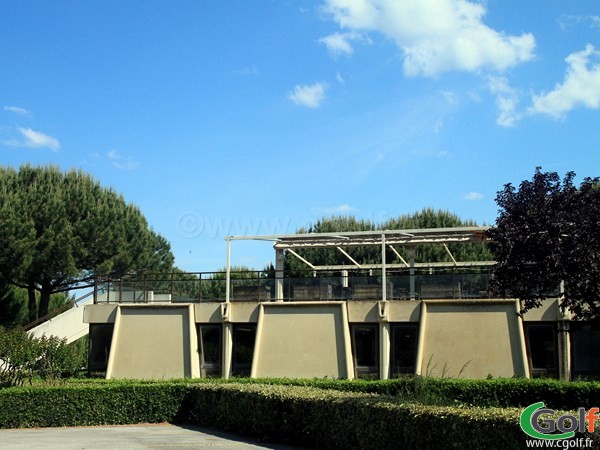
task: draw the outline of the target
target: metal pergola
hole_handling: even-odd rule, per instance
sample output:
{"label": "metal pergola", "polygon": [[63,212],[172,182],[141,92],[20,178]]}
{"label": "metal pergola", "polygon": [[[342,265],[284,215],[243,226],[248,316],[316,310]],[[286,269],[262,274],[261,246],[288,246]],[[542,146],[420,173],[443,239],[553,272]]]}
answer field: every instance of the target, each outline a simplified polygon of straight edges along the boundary
{"label": "metal pergola", "polygon": [[[288,251],[314,271],[332,271],[354,269],[382,269],[382,299],[387,299],[386,286],[387,288],[386,269],[408,268],[411,282],[410,291],[414,293],[414,272],[416,268],[463,267],[481,267],[494,265],[495,261],[457,261],[447,245],[454,243],[475,243],[488,241],[486,233],[490,226],[472,226],[468,227],[369,231],[272,235],[244,236],[227,236],[226,289],[226,302],[230,302],[231,260],[231,242],[239,240],[269,241],[274,243],[275,254],[276,283],[275,298],[281,302],[283,298],[283,288],[284,252]],[[341,252],[350,262],[346,265],[315,265],[300,255],[295,250],[307,248],[334,248]],[[414,263],[414,246],[423,244],[442,244],[449,256],[452,262],[436,262]],[[362,264],[354,259],[342,247],[381,246],[381,264]],[[390,248],[401,262],[386,264],[386,248]],[[409,262],[405,260],[394,246],[403,246],[408,248]]]}

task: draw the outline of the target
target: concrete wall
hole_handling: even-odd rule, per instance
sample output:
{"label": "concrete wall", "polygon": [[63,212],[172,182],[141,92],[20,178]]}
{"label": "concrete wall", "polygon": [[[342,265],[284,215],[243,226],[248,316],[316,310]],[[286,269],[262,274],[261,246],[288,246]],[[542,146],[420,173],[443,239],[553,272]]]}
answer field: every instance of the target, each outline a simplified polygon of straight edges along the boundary
{"label": "concrete wall", "polygon": [[252,377],[281,377],[292,376],[302,378],[324,377],[337,378],[352,378],[353,374],[350,338],[347,318],[346,305],[342,303],[274,303],[270,304],[262,304],[259,317],[252,369]]}
{"label": "concrete wall", "polygon": [[[321,302],[249,302],[182,304],[101,304],[86,306],[83,318],[87,323],[116,323],[107,377],[162,378],[200,376],[195,323],[222,325],[222,368],[224,377],[231,376],[232,350],[232,334],[235,324],[254,323],[257,327],[252,375],[257,377],[268,376],[352,378],[353,372],[350,325],[358,323],[379,323],[380,377],[386,379],[390,372],[391,331],[394,324],[414,323],[419,325],[418,354],[415,372],[424,375],[470,378],[529,376],[522,320],[517,314],[519,307],[517,300],[480,300],[375,301]],[[560,321],[564,319],[559,313],[556,300],[549,300],[540,308],[525,314],[525,322]],[[560,375],[568,378],[568,340],[560,344],[567,349],[560,354],[566,361]]]}
{"label": "concrete wall", "polygon": [[490,374],[495,377],[528,376],[526,353],[521,319],[517,315],[517,305],[515,301],[488,301],[484,302],[454,301],[427,301],[423,303],[424,312],[420,324],[420,346],[417,364],[417,372],[423,375],[471,378],[484,378]]}
{"label": "concrete wall", "polygon": [[118,305],[106,378],[113,378],[162,379],[190,377],[199,377],[199,370],[196,330],[192,305],[177,306],[165,305]]}

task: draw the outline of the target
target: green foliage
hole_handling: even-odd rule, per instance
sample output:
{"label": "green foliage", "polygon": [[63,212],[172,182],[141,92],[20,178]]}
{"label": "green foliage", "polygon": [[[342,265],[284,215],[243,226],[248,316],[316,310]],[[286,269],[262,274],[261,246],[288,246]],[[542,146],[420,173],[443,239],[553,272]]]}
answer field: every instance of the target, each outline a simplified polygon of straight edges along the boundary
{"label": "green foliage", "polygon": [[60,339],[54,336],[37,338],[32,337],[25,331],[19,328],[7,330],[0,327],[0,387],[22,386],[26,380],[30,383],[35,374],[48,383],[54,384],[63,379],[74,376],[85,364],[81,354],[75,346],[66,344],[66,339]]}
{"label": "green foliage", "polygon": [[267,441],[274,441],[314,448],[462,448],[466,441],[472,449],[505,448],[521,448],[524,437],[518,426],[518,410],[440,407],[401,403],[391,397],[304,387],[230,383],[204,383],[190,384],[167,382],[158,383],[120,382],[44,388],[18,388],[0,391],[0,424],[1,428],[119,424],[150,422],[162,422],[189,423],[243,434]]}
{"label": "green foliage", "polygon": [[21,386],[28,379],[30,383],[34,373],[35,366],[40,356],[41,350],[35,339],[31,339],[26,332],[18,328],[7,330],[0,328],[0,387],[13,386]]}
{"label": "green foliage", "polygon": [[[63,172],[56,166],[34,167],[25,164],[17,171],[11,168],[0,167],[0,244],[3,250],[0,256],[0,272],[4,278],[13,284],[27,289],[30,320],[47,315],[51,293],[75,289],[92,280],[95,275],[119,276],[131,271],[171,269],[174,260],[168,242],[161,236],[152,231],[138,208],[125,202],[122,196],[109,189],[104,188],[90,176],[80,171]],[[36,315],[35,290],[40,293],[39,309]]]}
{"label": "green foliage", "polygon": [[36,366],[36,373],[43,380],[51,384],[55,384],[62,379],[71,377],[77,374],[85,364],[77,348],[66,344],[66,339],[61,339],[55,336],[47,337],[43,336],[37,340],[36,344],[39,348],[40,357]]}
{"label": "green foliage", "polygon": [[[526,435],[519,428],[519,416],[523,407],[541,400],[553,409],[573,409],[597,404],[600,398],[600,383],[565,383],[547,380],[507,379],[480,380],[436,379],[414,377],[383,381],[355,381],[322,379],[304,380],[282,379],[191,380],[157,381],[79,380],[58,387],[27,387],[0,390],[0,428],[121,424],[164,422],[193,424],[242,434],[262,440],[309,448],[438,448],[443,449],[464,448],[466,442],[471,449],[509,448],[524,448]],[[419,403],[424,390],[440,398],[445,397],[445,405]]]}
{"label": "green foliage", "polygon": [[495,228],[489,230],[489,236],[493,241],[491,245],[497,264],[494,269],[492,288],[503,296],[519,298],[524,302],[523,312],[539,306],[548,295],[556,296],[560,283],[564,281],[564,295],[560,304],[574,313],[575,318],[600,321],[600,234],[598,230],[600,223],[600,178],[586,178],[577,189],[573,183],[574,173],[570,172],[561,180],[556,172],[543,172],[538,166],[532,179],[521,182],[518,189],[508,183],[495,199],[500,209]]}
{"label": "green foliage", "polygon": [[26,291],[4,281],[0,280],[0,326],[11,327],[19,325],[25,325],[27,322],[27,293]]}

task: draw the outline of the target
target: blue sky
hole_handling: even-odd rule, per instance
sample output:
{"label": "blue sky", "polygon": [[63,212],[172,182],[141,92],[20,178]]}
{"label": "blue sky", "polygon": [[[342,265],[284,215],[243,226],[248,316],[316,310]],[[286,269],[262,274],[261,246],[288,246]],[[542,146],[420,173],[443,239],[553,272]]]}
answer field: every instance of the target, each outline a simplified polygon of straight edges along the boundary
{"label": "blue sky", "polygon": [[[326,215],[350,214],[377,222],[426,207],[441,208],[482,224],[493,224],[497,214],[495,194],[506,183],[531,179],[536,166],[563,174],[571,169],[580,177],[597,176],[600,165],[600,7],[597,0],[490,0],[486,1],[444,0],[201,1],[131,0],[66,1],[0,0],[0,164],[18,167],[22,163],[59,165],[62,169],[81,168],[140,207],[152,227],[170,241],[179,267],[191,271],[212,271],[225,265],[225,235],[289,233]],[[269,244],[236,243],[232,262],[260,268],[273,257]]]}

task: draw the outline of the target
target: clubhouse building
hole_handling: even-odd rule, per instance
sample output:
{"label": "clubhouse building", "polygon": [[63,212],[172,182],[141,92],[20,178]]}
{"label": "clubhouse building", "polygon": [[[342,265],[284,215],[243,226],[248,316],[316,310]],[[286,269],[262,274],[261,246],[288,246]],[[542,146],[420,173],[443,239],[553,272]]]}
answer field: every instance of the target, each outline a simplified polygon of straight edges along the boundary
{"label": "clubhouse building", "polygon": [[[492,377],[549,377],[567,380],[600,376],[600,334],[584,323],[571,321],[568,312],[560,311],[558,289],[539,307],[521,316],[519,299],[496,298],[488,289],[494,261],[461,261],[452,250],[463,244],[484,243],[486,227],[460,227],[456,228],[301,234],[245,237],[227,236],[227,268],[225,272],[147,276],[118,280],[98,279],[94,289],[94,302],[84,308],[84,321],[89,324],[89,370],[111,378],[135,378],[158,379],[193,377],[232,377],[353,378],[387,379],[409,374],[439,377],[483,378]],[[231,245],[240,240],[272,241],[275,252],[275,268],[271,271],[235,273],[230,268]],[[302,254],[304,249],[333,249],[344,255],[344,265],[318,265]],[[446,251],[445,262],[417,261],[420,246],[435,246]],[[382,257],[377,263],[363,263],[354,249],[375,246]],[[301,261],[307,270],[301,274],[284,270],[285,253]]]}

